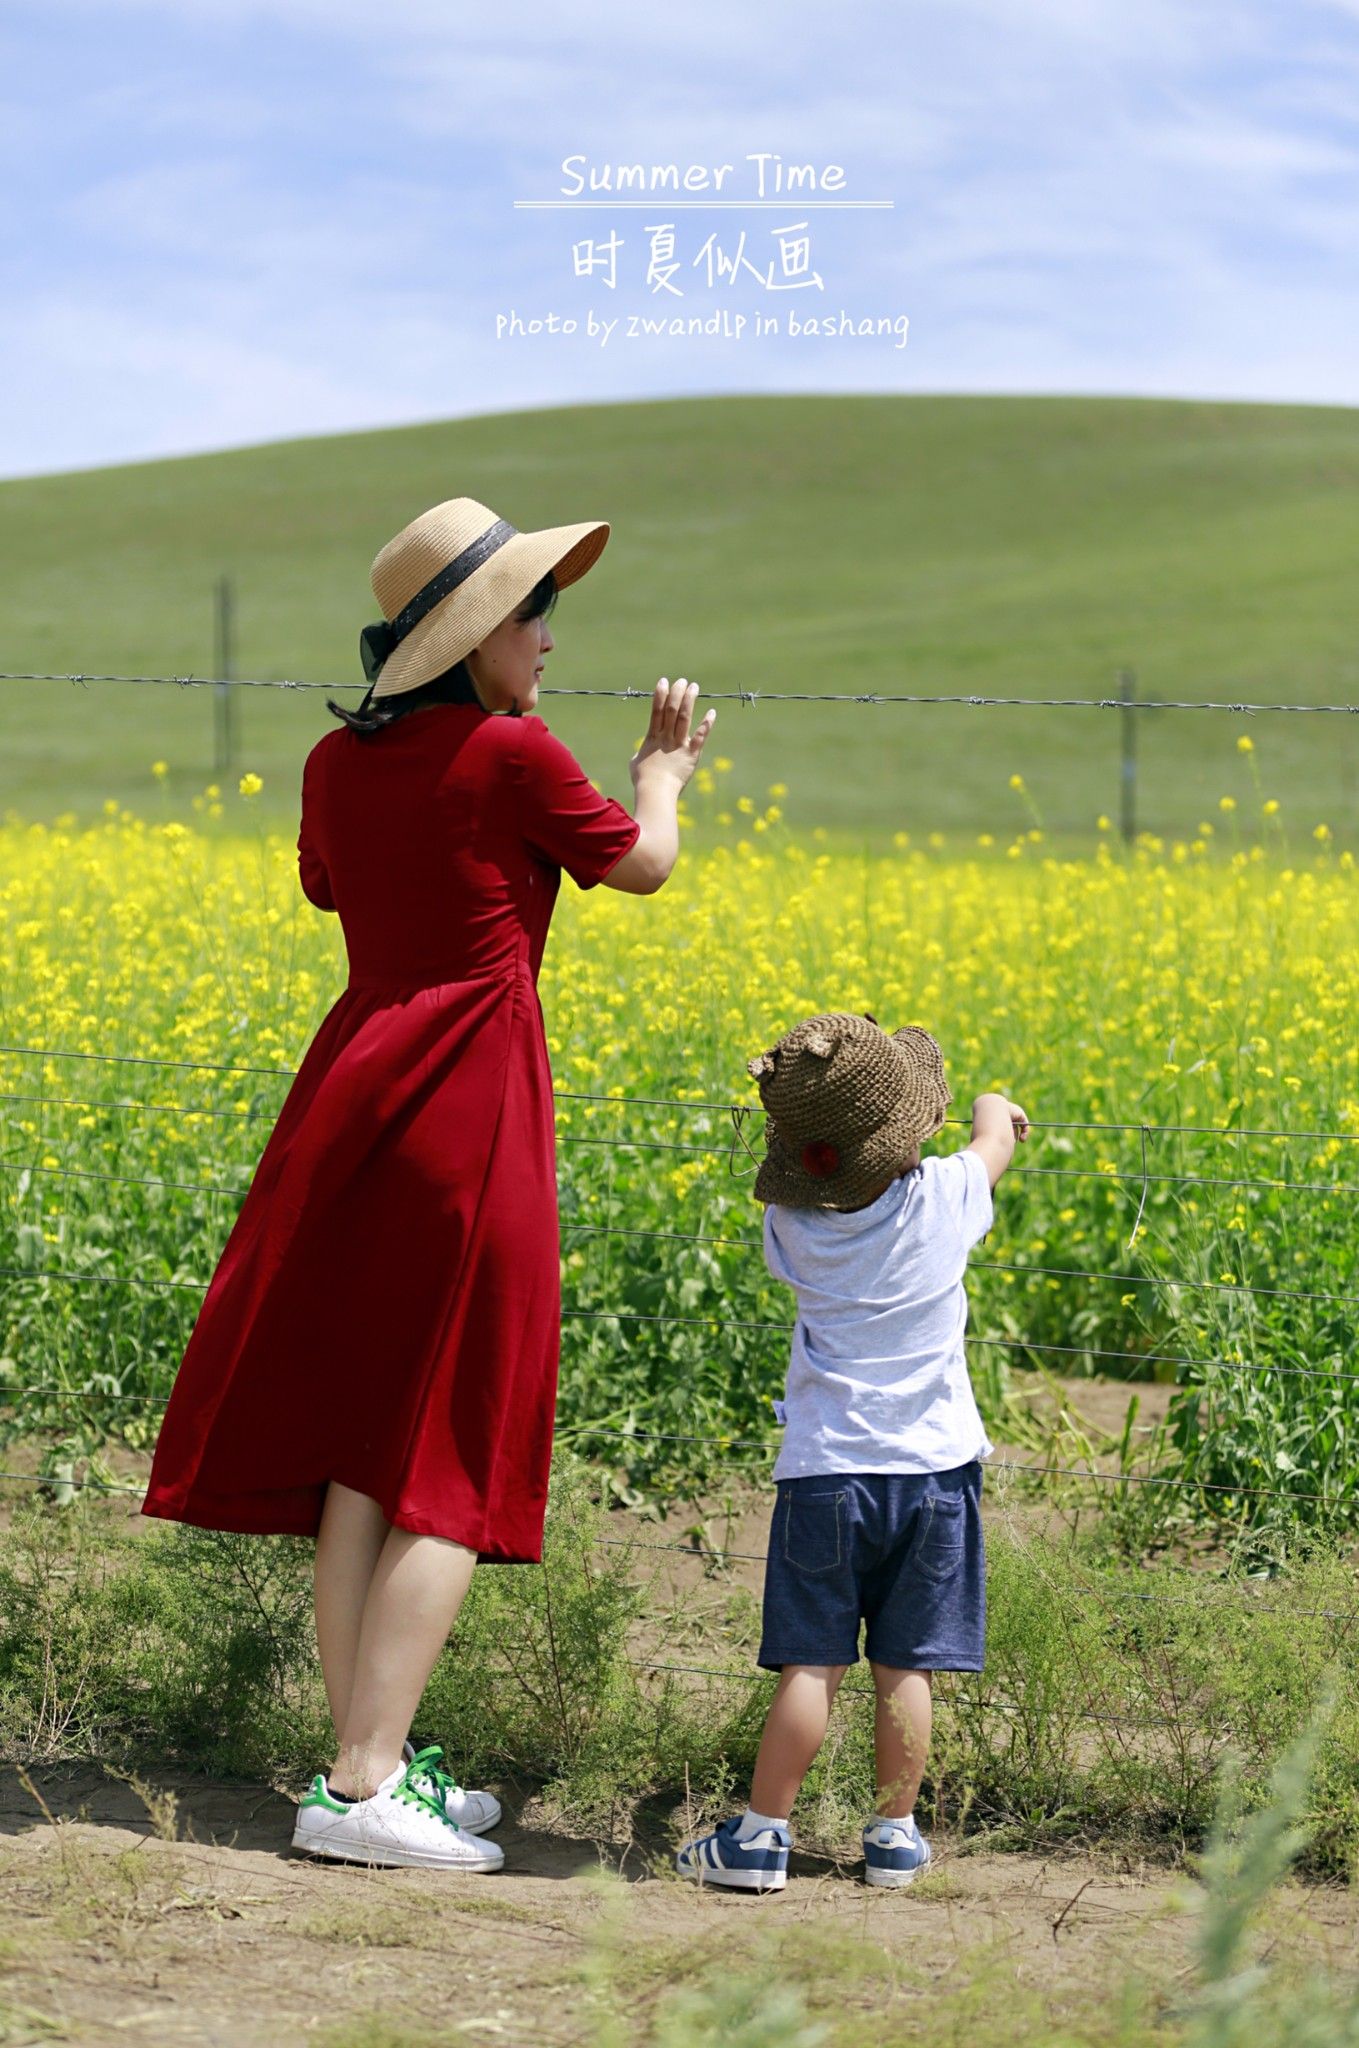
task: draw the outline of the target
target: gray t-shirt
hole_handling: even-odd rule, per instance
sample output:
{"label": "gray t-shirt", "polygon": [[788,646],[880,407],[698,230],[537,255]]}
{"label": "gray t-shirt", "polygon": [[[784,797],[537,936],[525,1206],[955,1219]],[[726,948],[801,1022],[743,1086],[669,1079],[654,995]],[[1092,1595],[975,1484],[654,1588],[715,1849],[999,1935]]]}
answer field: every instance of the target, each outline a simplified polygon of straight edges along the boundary
{"label": "gray t-shirt", "polygon": [[930,1156],[897,1180],[871,1205],[854,1213],[766,1205],[763,1244],[770,1274],[794,1289],[798,1308],[783,1406],[785,1433],[774,1479],[837,1472],[914,1473],[949,1470],[992,1453],[971,1388],[964,1349],[967,1303],[963,1281],[968,1251],[993,1225],[993,1204],[986,1165],[978,1153],[965,1149],[944,1158]]}

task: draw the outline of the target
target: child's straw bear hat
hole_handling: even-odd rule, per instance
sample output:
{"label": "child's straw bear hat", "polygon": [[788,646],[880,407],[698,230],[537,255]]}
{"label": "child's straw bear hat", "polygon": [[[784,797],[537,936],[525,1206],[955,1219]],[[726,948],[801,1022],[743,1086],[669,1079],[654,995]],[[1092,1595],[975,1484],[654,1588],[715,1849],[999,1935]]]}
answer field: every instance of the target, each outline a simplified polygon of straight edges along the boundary
{"label": "child's straw bear hat", "polygon": [[766,1153],[753,1187],[756,1200],[796,1207],[856,1208],[904,1168],[913,1149],[941,1128],[950,1100],[940,1047],[925,1030],[910,1025],[887,1035],[871,1016],[829,1012],[802,1021],[775,1046],[747,1062],[767,1112]]}

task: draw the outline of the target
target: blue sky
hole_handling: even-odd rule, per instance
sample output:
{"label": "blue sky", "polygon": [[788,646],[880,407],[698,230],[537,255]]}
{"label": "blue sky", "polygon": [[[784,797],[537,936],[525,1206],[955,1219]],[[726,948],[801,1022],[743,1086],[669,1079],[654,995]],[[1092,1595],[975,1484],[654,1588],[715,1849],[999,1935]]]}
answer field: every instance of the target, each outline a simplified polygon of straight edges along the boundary
{"label": "blue sky", "polygon": [[[524,406],[725,391],[821,390],[1103,392],[1359,404],[1359,1],[979,0],[744,7],[702,0],[653,12],[605,0],[571,11],[515,0],[485,8],[406,0],[7,0],[0,36],[0,262],[0,474],[22,474]],[[630,211],[527,211],[513,201],[560,196],[568,155],[593,164],[732,165],[724,195],[752,193],[754,152],[845,170],[844,197],[892,200],[892,210],[675,210],[663,194]],[[709,287],[694,260],[708,236],[764,269],[779,246],[772,230],[801,223],[822,286],[770,291],[747,271]],[[713,316],[778,316],[783,332],[758,338],[688,334],[626,340],[627,316]],[[497,340],[497,313],[620,320],[607,347],[583,334]],[[909,336],[790,336],[787,320],[788,316],[909,319]],[[647,285],[648,228],[672,223],[681,299]],[[572,247],[619,234],[615,288],[573,272]]]}

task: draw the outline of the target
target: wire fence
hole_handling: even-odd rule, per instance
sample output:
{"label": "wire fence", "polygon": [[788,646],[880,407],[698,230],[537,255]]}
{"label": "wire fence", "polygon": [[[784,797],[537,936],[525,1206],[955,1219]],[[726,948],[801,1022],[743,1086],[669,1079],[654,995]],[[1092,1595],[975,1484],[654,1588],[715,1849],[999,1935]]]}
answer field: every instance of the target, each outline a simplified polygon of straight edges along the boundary
{"label": "wire fence", "polygon": [[[1061,1478],[1120,1487],[1143,1486],[1204,1491],[1232,1498],[1262,1498],[1300,1500],[1333,1506],[1331,1497],[1316,1491],[1185,1479],[1175,1475],[1139,1473],[1125,1469],[1106,1471],[1094,1466],[1068,1466],[1044,1462],[992,1458],[987,1461],[986,1470],[1039,1479]],[[664,1432],[620,1431],[588,1424],[575,1426],[570,1433],[577,1437],[597,1437],[632,1442],[665,1441],[712,1445],[727,1451],[738,1448],[768,1453],[775,1447],[759,1440],[735,1440],[728,1438],[673,1435]],[[0,1472],[0,1478],[49,1487],[56,1484],[90,1487],[105,1493],[139,1493],[143,1490],[96,1479],[55,1481],[51,1473],[31,1474]]]}
{"label": "wire fence", "polygon": [[[1359,704],[1288,702],[1255,702],[1225,699],[1171,700],[1122,695],[1109,697],[1036,697],[954,693],[842,692],[817,693],[749,690],[739,686],[732,690],[702,691],[704,702],[731,701],[750,708],[762,703],[807,703],[927,706],[960,706],[970,708],[1030,708],[1115,711],[1124,714],[1135,710],[1205,712],[1250,716],[1269,713],[1358,715]],[[334,693],[367,689],[367,684],[349,680],[333,683],[286,678],[212,678],[194,674],[128,675],[94,672],[0,672],[0,680],[88,685],[94,682],[176,686],[182,688],[256,688],[295,691],[322,690]],[[653,691],[627,687],[613,689],[541,685],[539,695],[650,701]]]}
{"label": "wire fence", "polygon": [[[1282,1615],[1285,1619],[1319,1618],[1349,1626],[1359,1621],[1359,1609],[1300,1609],[1278,1601],[1267,1602],[1238,1583],[1217,1586],[1192,1573],[1198,1586],[1194,1595],[1175,1595],[1078,1581],[1075,1588],[1084,1597],[1099,1601],[1131,1602],[1136,1606],[1202,1608],[1204,1601],[1220,1594],[1236,1613],[1254,1618]],[[591,1539],[592,1548],[669,1556],[725,1568],[739,1562],[765,1566],[767,1553],[692,1541],[651,1541],[635,1534],[624,1537]],[[97,1478],[80,1478],[63,1473],[24,1473],[3,1469],[0,1481],[25,1484],[52,1492],[69,1490],[140,1501],[145,1499],[145,1488]],[[987,1474],[1004,1473],[1030,1478],[1059,1477],[1102,1480],[1110,1484],[1175,1483],[1150,1476],[993,1458],[986,1461]],[[706,1445],[726,1451],[739,1447],[729,1439],[657,1432],[612,1430],[592,1425],[579,1425],[558,1433],[576,1443],[582,1438],[611,1438],[624,1441],[658,1440]],[[775,1445],[754,1441],[742,1447],[772,1453]],[[738,1679],[738,1672],[708,1671],[700,1674]],[[1266,1490],[1245,1488],[1237,1491],[1254,1492]],[[656,1665],[652,1669],[683,1668]]]}
{"label": "wire fence", "polygon": [[[1344,1195],[1359,1191],[1354,1183],[1149,1172],[1145,1147],[1160,1137],[1216,1142],[1355,1143],[1359,1132],[1261,1130],[1187,1125],[1084,1122],[1035,1126],[1035,1136],[1046,1130],[1136,1134],[1144,1150],[1141,1171],[1070,1168],[1011,1169],[1051,1177],[1105,1177],[1146,1191],[1158,1183]],[[1218,1483],[1168,1474],[1009,1458],[991,1459],[986,1469],[1026,1484],[1169,1488],[1219,1496],[1225,1502],[1270,1499],[1305,1502],[1324,1509],[1334,1504],[1323,1492],[1288,1487]],[[1258,1372],[1348,1382],[1359,1378],[1348,1368],[1205,1358],[1177,1352],[1136,1352],[988,1334],[969,1334],[968,1343],[1048,1356],[1152,1366],[1168,1364],[1183,1372]],[[730,1116],[733,1139],[714,1146],[562,1132],[561,1141],[728,1156],[733,1171],[748,1105],[702,1099],[641,1097],[559,1089],[557,1102],[625,1113],[660,1109],[688,1116]],[[1028,1280],[1171,1287],[1359,1306],[1359,1296],[1348,1293],[1150,1273],[1112,1272],[976,1259],[973,1266]],[[294,1081],[296,1068],[0,1043],[0,1054],[24,1059],[63,1060]],[[583,1423],[558,1432],[575,1444],[673,1443],[717,1453],[770,1456],[777,1446],[767,1439],[689,1434]],[[12,1412],[27,1401],[59,1401],[67,1417],[99,1404],[141,1410],[164,1409],[165,1395],[131,1394],[47,1381],[0,1389],[0,1406]],[[567,1305],[562,1319],[789,1335],[793,1324],[737,1317],[691,1315]],[[129,1099],[3,1092],[1,1102],[200,1117],[276,1118],[276,1111]],[[3,1266],[0,1276],[19,1282],[55,1281],[205,1292],[207,1281],[167,1276],[39,1266]],[[167,1176],[114,1174],[4,1159],[0,1167],[69,1178],[244,1198],[249,1183],[178,1181]],[[752,1255],[762,1251],[761,1238],[586,1223],[563,1218],[563,1233],[727,1247]],[[3,1470],[0,1481],[61,1492],[144,1500],[144,1488],[96,1477]],[[764,1563],[763,1553],[684,1542],[653,1543],[631,1537],[599,1540],[600,1547],[666,1553],[711,1566]],[[748,1675],[714,1666],[639,1662],[637,1669],[749,1685]],[[1122,1588],[1118,1597],[1141,1608],[1196,1604],[1205,1592],[1179,1596]],[[1241,1614],[1256,1617],[1278,1611],[1275,1606],[1232,1590]],[[1359,1611],[1325,1610],[1316,1615],[1347,1627],[1359,1618]],[[1001,1702],[975,1703],[987,1711],[1014,1711]],[[1105,1598],[1104,1588],[1086,1587],[1089,1598]],[[1078,1719],[1111,1720],[1086,1712]]]}
{"label": "wire fence", "polygon": [[[1034,1131],[1136,1135],[1142,1148],[1140,1166],[1041,1165],[1012,1167],[1015,1176],[1060,1180],[1104,1179],[1139,1194],[1134,1242],[1151,1189],[1184,1187],[1343,1197],[1359,1193],[1359,1181],[1152,1170],[1148,1148],[1163,1139],[1204,1143],[1349,1146],[1359,1142],[1357,1131],[1287,1130],[1085,1119],[1036,1126]],[[1128,695],[1096,698],[903,693],[759,693],[742,689],[705,694],[753,706],[758,701],[1095,709],[1354,714],[1359,705],[1153,699]],[[753,1105],[726,1101],[557,1090],[557,1103],[625,1113],[648,1109],[732,1119],[732,1137],[716,1143],[564,1129],[557,1139],[564,1146],[725,1157],[733,1174]],[[1162,1288],[1357,1307],[1359,1296],[1350,1292],[1276,1286],[1241,1278],[1052,1267],[1025,1261],[973,1260],[974,1267],[1020,1279],[1069,1284]],[[1183,1352],[1122,1350],[1100,1345],[1065,1345],[1013,1336],[977,1334],[970,1343],[1040,1355],[1147,1368],[1170,1364],[1179,1372],[1253,1373],[1347,1382],[1359,1375],[1343,1367],[1198,1357]],[[21,1058],[294,1081],[294,1067],[0,1043],[0,1054]],[[0,1091],[0,1102],[22,1106],[231,1121],[276,1120],[276,1109],[13,1091]],[[736,1317],[654,1313],[613,1306],[571,1305],[563,1319],[788,1336],[792,1324]],[[7,671],[0,679],[84,685],[98,681],[209,687],[346,690],[362,686],[293,680]],[[244,1198],[248,1184],[109,1172],[1,1158],[0,1168],[67,1179]],[[204,1292],[208,1282],[180,1277],[28,1265],[0,1267],[0,1276],[22,1283],[54,1282]],[[761,1250],[760,1238],[589,1223],[565,1217],[562,1231],[584,1236],[729,1247],[753,1254]],[[50,1383],[23,1389],[23,1398],[61,1395],[87,1403],[101,1399],[153,1408],[160,1396],[106,1396],[96,1389],[70,1390]],[[1165,1475],[1113,1475],[1071,1468],[1063,1477],[1210,1489],[1199,1479],[1177,1481]],[[1320,1501],[1323,1495],[1292,1490],[1222,1486],[1218,1491]],[[649,690],[545,690],[549,694],[650,699]]]}
{"label": "wire fence", "polygon": [[[1233,1612],[1249,1618],[1324,1619],[1347,1626],[1359,1622],[1359,1609],[1299,1609],[1286,1602],[1262,1600],[1259,1588],[1249,1591],[1238,1582],[1215,1584],[1198,1576],[1196,1593],[1183,1595],[1136,1591],[1126,1586],[1111,1587],[1089,1582],[1074,1582],[1074,1591],[1097,1602],[1130,1602],[1136,1607],[1188,1607],[1200,1611],[1207,1600],[1230,1606]],[[726,1568],[741,1562],[765,1567],[767,1553],[692,1541],[653,1542],[637,1535],[590,1539],[591,1548],[676,1557],[687,1562]],[[69,1490],[142,1501],[146,1490],[138,1485],[49,1473],[25,1473],[3,1469],[0,1481],[30,1485],[51,1492]],[[1064,1469],[995,1459],[987,1461],[986,1471],[1044,1476]],[[622,1433],[583,1428],[570,1433],[576,1437]],[[1131,1475],[1082,1473],[1074,1476],[1100,1476],[1118,1483]],[[704,1673],[736,1679],[742,1674],[730,1671]],[[718,1439],[682,1439],[718,1443]]]}
{"label": "wire fence", "polygon": [[[1248,1140],[1359,1144],[1359,1131],[1290,1129],[1106,1120],[1078,1122],[1051,1119],[1036,1128],[1063,1133],[1073,1131],[1188,1136],[1206,1140],[1227,1141]],[[204,1072],[255,1075],[294,1081],[299,1070],[295,1068],[53,1047],[40,1047],[0,1043],[0,1053],[47,1059],[67,1059],[116,1064],[134,1064]],[[556,1089],[555,1100],[619,1108],[669,1108],[693,1112],[758,1113],[758,1104],[686,1097],[666,1098]],[[968,1128],[967,1118],[951,1117],[945,1120],[948,1126]],[[169,1105],[192,1111],[193,1105]]]}
{"label": "wire fence", "polygon": [[[1257,1129],[1167,1123],[1084,1121],[1034,1126],[1035,1131],[1136,1135],[1141,1147],[1140,1167],[1057,1165],[1013,1167],[1014,1175],[1045,1180],[1107,1180],[1139,1195],[1134,1241],[1152,1188],[1185,1187],[1331,1197],[1359,1195],[1359,1182],[1151,1170],[1148,1148],[1163,1139],[1200,1144],[1359,1144],[1359,1132]],[[1359,704],[1156,699],[1133,696],[1008,696],[975,694],[753,691],[703,691],[705,702],[733,701],[745,709],[780,703],[1064,710],[1202,712],[1251,717],[1267,714],[1355,716]],[[557,1103],[628,1112],[655,1110],[731,1118],[732,1137],[719,1143],[565,1130],[557,1138],[565,1146],[724,1158],[735,1174],[750,1104],[557,1090]],[[1287,1487],[1223,1484],[1170,1474],[1011,1458],[991,1458],[985,1469],[1027,1483],[1185,1489],[1230,1500],[1272,1499],[1334,1505],[1324,1493]],[[1253,1373],[1352,1382],[1359,1372],[1339,1366],[1293,1365],[1054,1343],[1013,1336],[969,1333],[968,1343],[1037,1355],[1149,1367],[1170,1364],[1181,1373]],[[1145,1272],[1136,1274],[976,1259],[972,1266],[1026,1280],[1178,1289],[1359,1307],[1354,1293]],[[292,1081],[296,1068],[0,1043],[1,1055]],[[2,1103],[199,1119],[277,1121],[276,1109],[0,1091]],[[672,1444],[711,1451],[714,1467],[733,1454],[770,1457],[778,1446],[768,1439],[617,1428],[581,1422],[558,1432],[574,1444]],[[319,690],[341,693],[365,685],[280,679],[0,672],[0,681],[171,684],[181,688]],[[0,1389],[0,1410],[59,1400],[65,1416],[97,1404],[149,1411],[164,1407],[166,1396],[47,1381]],[[568,1304],[562,1319],[789,1336],[792,1323]],[[244,1198],[250,1185],[100,1171],[0,1158],[0,1168],[64,1179]],[[0,1277],[23,1283],[56,1282],[204,1292],[210,1283],[196,1279],[39,1266],[0,1266]],[[761,1238],[564,1220],[563,1233],[761,1251]],[[711,1567],[765,1563],[765,1553],[697,1542],[655,1542],[630,1536],[594,1539],[598,1548],[666,1554]],[[0,1470],[0,1482],[143,1501],[145,1488],[99,1477]],[[1082,1585],[1082,1595],[1147,1607],[1200,1606],[1210,1594],[1200,1581],[1193,1595]],[[636,1670],[750,1688],[750,1673],[708,1664],[634,1660]],[[1133,1734],[1179,1725],[1156,1715],[1133,1723],[1086,1707],[1071,1717]],[[948,1703],[956,1712],[1022,1716],[1017,1702],[969,1696],[964,1683]],[[1235,1586],[1223,1590],[1244,1616],[1279,1614],[1281,1606]],[[540,694],[650,701],[651,691],[546,688]],[[1309,1609],[1300,1613],[1351,1627],[1359,1610]],[[871,1699],[874,1688],[848,1682],[846,1695]]]}
{"label": "wire fence", "polygon": [[[1144,1147],[1141,1171],[1074,1168],[1015,1168],[1015,1173],[1106,1178],[1140,1188],[1143,1202],[1150,1185],[1161,1184],[1344,1194],[1359,1191],[1359,1184],[1151,1172],[1146,1163],[1146,1144],[1162,1135],[1180,1140],[1356,1143],[1359,1133],[1087,1121],[1035,1126],[1035,1132],[1072,1130],[1138,1134]],[[1184,1373],[1268,1374],[1345,1383],[1359,1374],[1341,1365],[1294,1365],[1162,1350],[1127,1350],[1092,1344],[1066,1345],[1017,1335],[968,1334],[971,1345],[1146,1369],[1167,1364]],[[1007,1274],[1011,1279],[1175,1289],[1357,1307],[1359,1296],[1345,1291],[1282,1287],[1240,1278],[1212,1279],[1186,1274],[1110,1271],[974,1258],[973,1268]],[[558,1103],[617,1111],[660,1110],[733,1119],[733,1138],[715,1146],[564,1131],[558,1141],[727,1156],[733,1170],[751,1106],[727,1101],[558,1090]],[[10,1057],[296,1080],[295,1068],[3,1043],[0,1053]],[[794,1324],[748,1318],[568,1304],[562,1319],[789,1336]],[[276,1119],[276,1109],[4,1091],[0,1100],[36,1106],[157,1113],[171,1116]],[[27,1264],[0,1267],[0,1276],[22,1283],[54,1282],[204,1292],[210,1283],[195,1278]],[[168,1176],[120,1174],[5,1158],[0,1168],[74,1179],[244,1197],[249,1184],[174,1179]],[[762,1251],[761,1238],[590,1223],[566,1217],[561,1225],[565,1234],[723,1246],[751,1255]],[[98,1388],[75,1389],[48,1382],[19,1389],[19,1399],[60,1397],[88,1405],[101,1400],[151,1408],[164,1401],[159,1395],[108,1395]],[[1265,1494],[1281,1498],[1320,1500],[1325,1496],[1283,1488],[1222,1487],[1222,1494]],[[1202,1480],[1124,1474],[1129,1483],[1180,1484],[1200,1492],[1211,1489]],[[1107,1474],[1071,1470],[1062,1476],[1106,1480]]]}

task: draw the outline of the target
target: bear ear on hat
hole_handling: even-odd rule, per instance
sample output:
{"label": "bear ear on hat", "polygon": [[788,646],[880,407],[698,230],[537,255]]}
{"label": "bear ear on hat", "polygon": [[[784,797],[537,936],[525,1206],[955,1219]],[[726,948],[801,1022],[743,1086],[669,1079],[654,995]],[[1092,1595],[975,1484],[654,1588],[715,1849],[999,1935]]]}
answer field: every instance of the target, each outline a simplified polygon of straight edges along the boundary
{"label": "bear ear on hat", "polygon": [[953,1101],[953,1095],[947,1084],[942,1049],[932,1035],[919,1026],[907,1026],[899,1028],[891,1034],[895,1043],[915,1054],[936,1082],[945,1109]]}
{"label": "bear ear on hat", "polygon": [[808,1052],[821,1059],[829,1059],[835,1048],[834,1039],[826,1032],[822,1031],[804,1038],[801,1049]]}
{"label": "bear ear on hat", "polygon": [[757,1080],[774,1070],[777,1060],[777,1050],[763,1052],[747,1061],[747,1073]]}
{"label": "bear ear on hat", "polygon": [[937,1041],[922,1026],[908,1025],[896,1029],[891,1035],[896,1042],[916,1049],[926,1056],[936,1060],[942,1067],[943,1055]]}

